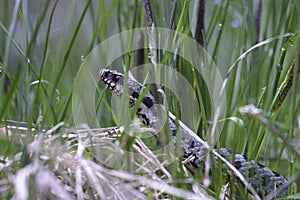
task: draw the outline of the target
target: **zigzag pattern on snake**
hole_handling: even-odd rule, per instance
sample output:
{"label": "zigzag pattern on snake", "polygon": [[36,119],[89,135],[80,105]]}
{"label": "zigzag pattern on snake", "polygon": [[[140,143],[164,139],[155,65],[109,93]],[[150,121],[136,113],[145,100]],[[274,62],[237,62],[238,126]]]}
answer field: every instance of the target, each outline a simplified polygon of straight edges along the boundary
{"label": "zigzag pattern on snake", "polygon": [[[243,175],[261,197],[275,191],[280,185],[287,185],[288,180],[284,177],[265,166],[253,160],[249,160],[244,156],[240,154],[234,154],[234,165],[239,172]],[[204,161],[208,150],[199,142],[186,131],[183,128],[176,126],[175,121],[169,117],[169,127],[172,141],[176,142],[178,129],[180,133],[180,142],[185,158],[192,157],[194,158],[190,161],[194,166],[199,167]],[[156,110],[153,105],[155,101],[154,96],[148,91],[144,96],[140,105],[136,113],[139,118],[146,127],[156,128],[159,120],[157,116]],[[124,79],[124,75],[115,70],[103,69],[100,72],[100,77],[105,86],[113,93],[118,96],[123,95]],[[129,106],[131,107],[135,104],[143,89],[144,88],[142,84],[128,77],[127,81],[129,96]],[[220,154],[226,159],[231,162],[232,158],[232,154],[226,149],[221,147]],[[287,194],[287,188],[285,188],[283,194]],[[215,158],[215,166],[218,163],[217,158]],[[227,173],[230,173],[229,168]]]}

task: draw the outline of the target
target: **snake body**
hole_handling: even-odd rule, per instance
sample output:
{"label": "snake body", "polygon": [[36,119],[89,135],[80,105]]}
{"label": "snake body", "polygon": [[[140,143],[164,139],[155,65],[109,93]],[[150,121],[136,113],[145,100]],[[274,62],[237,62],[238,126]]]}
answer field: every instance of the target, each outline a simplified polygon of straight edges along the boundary
{"label": "snake body", "polygon": [[[287,185],[288,181],[285,177],[273,171],[267,167],[253,160],[249,160],[244,156],[240,154],[234,154],[234,166],[246,179],[252,186],[258,194],[262,197],[270,193],[272,193],[280,186]],[[178,137],[177,133],[180,132],[180,142],[185,158],[194,158],[189,160],[194,166],[199,167],[204,162],[208,149],[181,127],[176,125],[175,120],[169,117],[169,127],[172,141],[175,143]],[[148,91],[144,96],[137,110],[136,114],[145,126],[153,128],[157,128],[159,121],[157,110],[155,107],[155,97]],[[120,97],[123,94],[124,84],[124,75],[115,70],[106,69],[102,69],[99,74],[102,81],[107,88],[113,93]],[[127,82],[129,98],[129,106],[133,107],[141,94],[143,89],[143,85],[134,79],[128,78]],[[221,148],[219,151],[222,156],[231,162],[233,158],[232,154],[225,148]],[[285,188],[281,194],[287,194],[287,188]],[[217,167],[218,160],[215,156],[214,160]],[[231,172],[227,169],[229,174]]]}

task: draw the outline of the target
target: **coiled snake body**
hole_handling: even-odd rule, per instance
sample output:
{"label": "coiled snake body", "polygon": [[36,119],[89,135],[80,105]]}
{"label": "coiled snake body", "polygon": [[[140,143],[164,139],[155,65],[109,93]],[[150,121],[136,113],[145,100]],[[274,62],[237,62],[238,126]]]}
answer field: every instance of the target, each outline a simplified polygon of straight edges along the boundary
{"label": "coiled snake body", "polygon": [[[287,185],[287,179],[281,175],[273,171],[267,167],[253,160],[249,160],[244,156],[240,154],[234,154],[234,166],[246,179],[260,196],[264,196],[275,191],[280,186]],[[183,128],[176,126],[175,121],[169,117],[169,126],[171,134],[171,138],[175,143],[178,136],[176,136],[178,128],[180,133],[180,143],[182,147],[185,158],[192,156],[193,158],[190,162],[198,168],[205,159],[206,153],[208,152],[207,148],[193,137],[186,131]],[[148,91],[143,97],[143,98],[136,113],[139,118],[147,127],[157,128],[158,120],[159,122],[154,104],[155,100],[153,95]],[[118,96],[123,95],[124,79],[124,75],[115,70],[103,69],[100,72],[100,76],[102,81],[108,89]],[[131,107],[135,104],[143,89],[143,85],[128,77],[127,82],[129,97],[129,104]],[[220,148],[220,154],[230,162],[233,158],[231,153],[225,148]],[[287,189],[285,188],[282,193],[287,194]],[[215,158],[215,164],[218,164],[217,158]]]}

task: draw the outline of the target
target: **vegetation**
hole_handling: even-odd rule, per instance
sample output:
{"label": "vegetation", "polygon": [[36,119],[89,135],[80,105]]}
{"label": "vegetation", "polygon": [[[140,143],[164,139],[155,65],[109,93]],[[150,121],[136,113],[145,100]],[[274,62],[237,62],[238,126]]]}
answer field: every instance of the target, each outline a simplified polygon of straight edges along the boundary
{"label": "vegetation", "polygon": [[[159,64],[169,66],[183,76],[195,91],[194,98],[198,100],[199,114],[195,120],[196,128],[192,131],[220,147],[225,147],[232,152],[240,153],[265,165],[291,180],[288,197],[299,199],[299,162],[300,154],[298,145],[300,121],[299,66],[300,51],[299,34],[300,5],[297,0],[251,0],[216,0],[212,1],[196,0],[172,0],[88,1],[19,1],[0,0],[1,9],[0,16],[0,119],[0,199],[7,199],[105,199],[144,199],[179,198],[219,199],[225,195],[231,199],[241,199],[249,194],[242,184],[231,184],[226,188],[218,169],[212,169],[208,184],[202,169],[191,172],[182,164],[182,157],[168,159],[173,156],[157,150],[155,138],[145,138],[145,132],[150,131],[125,118],[118,118],[113,97],[99,81],[98,71],[102,68],[115,68],[125,72],[138,65],[149,64],[157,70],[161,69]],[[216,95],[224,98],[222,103],[213,97],[206,79],[187,58],[178,55],[186,50],[175,45],[174,52],[169,52],[155,48],[159,39],[148,28],[144,35],[138,37],[130,35],[126,38],[130,45],[142,47],[122,54],[128,46],[121,44],[104,43],[116,34],[142,27],[159,27],[177,31],[186,35],[201,45],[205,51],[188,54],[194,60],[204,60],[205,69],[220,75],[220,88],[225,85],[223,93],[220,89]],[[180,118],[182,110],[195,108],[180,104],[179,100],[173,97],[171,89],[162,87],[165,106]],[[127,107],[126,98],[121,98],[120,107]],[[172,39],[174,45],[180,34],[175,33]],[[137,77],[145,76],[144,71],[133,74]],[[217,110],[221,106],[222,113],[216,117]],[[110,55],[119,56],[110,62]],[[81,105],[79,100],[85,98],[85,104]],[[197,53],[206,54],[199,57]],[[212,127],[217,127],[216,133]]]}

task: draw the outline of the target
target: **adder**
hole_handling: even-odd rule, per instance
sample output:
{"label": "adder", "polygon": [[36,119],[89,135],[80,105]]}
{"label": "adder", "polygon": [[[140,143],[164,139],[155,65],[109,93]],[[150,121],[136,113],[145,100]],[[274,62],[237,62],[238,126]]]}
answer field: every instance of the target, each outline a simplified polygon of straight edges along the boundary
{"label": "adder", "polygon": [[[235,154],[233,158],[232,154],[225,148],[220,148],[219,151],[222,156],[230,162],[233,160],[234,167],[242,174],[260,196],[263,197],[268,194],[275,192],[278,187],[288,184],[288,180],[280,174],[273,171],[262,164],[253,160],[249,160],[244,156],[240,154]],[[185,158],[192,157],[190,163],[198,168],[204,162],[208,151],[206,147],[192,136],[183,128],[178,126],[173,118],[169,117],[169,127],[170,137],[174,143],[176,141],[180,132],[180,142],[183,152]],[[155,104],[155,99],[151,92],[147,92],[143,97],[137,110],[136,114],[145,126],[153,128],[157,128],[160,119],[157,115],[157,111],[154,106]],[[102,81],[107,88],[115,95],[120,96],[123,94],[124,84],[124,75],[115,70],[106,69],[102,69],[99,74]],[[129,98],[129,106],[133,107],[136,103],[144,88],[142,84],[131,78],[127,78],[127,83]],[[281,192],[281,196],[287,194],[287,187]],[[218,164],[218,158],[214,157],[214,162],[217,167]],[[231,169],[227,168],[227,170],[229,174]]]}

